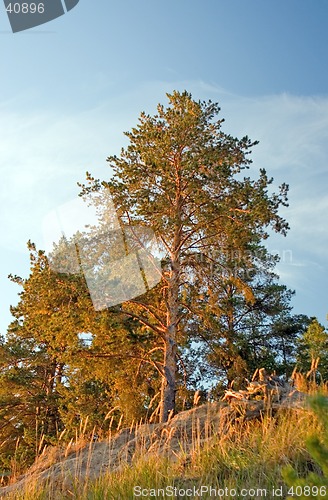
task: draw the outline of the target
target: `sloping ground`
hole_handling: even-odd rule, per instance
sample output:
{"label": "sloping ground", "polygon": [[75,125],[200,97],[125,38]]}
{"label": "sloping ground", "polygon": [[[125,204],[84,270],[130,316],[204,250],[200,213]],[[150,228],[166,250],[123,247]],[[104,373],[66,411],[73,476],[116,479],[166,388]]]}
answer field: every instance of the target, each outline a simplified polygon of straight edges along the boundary
{"label": "sloping ground", "polygon": [[[132,463],[134,457],[158,455],[167,457],[171,460],[175,460],[182,455],[188,456],[196,447],[200,448],[205,441],[216,435],[222,435],[237,420],[248,420],[262,416],[266,403],[264,399],[254,400],[232,397],[229,402],[215,402],[206,404],[178,414],[167,423],[163,424],[145,424],[133,429],[124,429],[109,440],[89,443],[78,450],[62,450],[58,448],[50,449],[39,458],[27,474],[18,479],[14,484],[0,489],[1,498],[5,498],[9,494],[21,491],[30,484],[48,485],[55,494],[51,498],[62,498],[60,493],[68,490],[73,483],[96,479],[109,472],[117,470],[121,467]],[[294,390],[278,403],[270,405],[270,411],[274,411],[278,408],[300,406],[300,401],[304,400],[304,395]]]}
{"label": "sloping ground", "polygon": [[165,455],[172,459],[181,453],[190,453],[193,446],[222,431],[232,417],[231,409],[223,404],[218,402],[207,404],[178,414],[167,424],[145,424],[133,429],[124,429],[111,439],[88,444],[79,450],[71,452],[67,457],[64,450],[54,448],[39,458],[27,474],[20,478],[12,485],[0,489],[2,499],[8,494],[23,489],[29,483],[34,481],[41,485],[51,483],[52,489],[59,491],[69,488],[73,480],[95,479],[107,472],[116,470],[124,464],[130,464],[134,456],[153,453]]}

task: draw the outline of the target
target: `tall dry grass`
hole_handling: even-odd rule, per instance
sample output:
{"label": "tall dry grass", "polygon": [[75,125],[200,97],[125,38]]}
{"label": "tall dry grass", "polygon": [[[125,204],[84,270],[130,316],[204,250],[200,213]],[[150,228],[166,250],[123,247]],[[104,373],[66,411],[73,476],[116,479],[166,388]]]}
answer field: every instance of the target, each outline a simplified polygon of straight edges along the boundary
{"label": "tall dry grass", "polygon": [[[181,489],[179,498],[191,498],[182,494],[185,489],[206,485],[217,489],[225,488],[238,490],[260,488],[271,492],[272,488],[285,487],[280,471],[289,463],[301,474],[317,468],[306,449],[305,442],[309,435],[321,432],[321,427],[314,414],[309,410],[281,410],[274,418],[268,414],[259,420],[246,422],[240,421],[224,427],[217,435],[213,435],[204,440],[204,432],[195,422],[191,443],[181,441],[179,450],[174,451],[174,459],[157,452],[155,446],[150,453],[147,446],[140,445],[135,449],[131,464],[122,459],[122,464],[115,471],[106,473],[96,480],[91,480],[87,470],[81,481],[81,472],[78,467],[71,471],[72,477],[70,486],[61,491],[58,485],[45,484],[40,488],[36,481],[31,479],[20,493],[14,493],[6,498],[18,500],[68,499],[87,500],[91,499],[108,500],[125,500],[137,498],[133,489],[137,486],[150,493],[145,498],[153,498],[154,490],[165,490],[168,486]],[[76,456],[86,452],[83,428],[73,444],[71,441],[61,453],[60,463],[64,464],[65,457],[69,458],[72,453]],[[90,461],[95,444],[90,441],[87,450]],[[201,498],[211,498],[205,494]],[[245,498],[255,498],[253,495]]]}

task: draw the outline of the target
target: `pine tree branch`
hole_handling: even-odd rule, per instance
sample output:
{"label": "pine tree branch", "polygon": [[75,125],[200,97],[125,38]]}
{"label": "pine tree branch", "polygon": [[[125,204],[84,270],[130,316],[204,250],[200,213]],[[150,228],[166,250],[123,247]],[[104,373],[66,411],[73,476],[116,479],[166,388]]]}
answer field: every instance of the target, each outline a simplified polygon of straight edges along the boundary
{"label": "pine tree branch", "polygon": [[150,306],[144,303],[134,300],[129,300],[128,302],[136,305],[141,307],[145,310],[152,316],[157,320],[161,327],[165,330],[166,328],[165,324],[162,321],[159,316],[152,311]]}
{"label": "pine tree branch", "polygon": [[143,324],[148,327],[162,337],[166,330],[166,328],[159,328],[154,325],[153,325],[146,320],[140,316],[134,313],[121,309],[120,312],[120,313],[125,314],[139,321]]}

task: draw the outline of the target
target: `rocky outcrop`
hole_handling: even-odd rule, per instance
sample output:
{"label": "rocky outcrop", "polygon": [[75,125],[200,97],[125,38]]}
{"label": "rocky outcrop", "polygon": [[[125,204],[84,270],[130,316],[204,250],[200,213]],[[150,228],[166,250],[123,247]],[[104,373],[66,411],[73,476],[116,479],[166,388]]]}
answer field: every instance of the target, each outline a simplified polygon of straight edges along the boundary
{"label": "rocky outcrop", "polygon": [[275,375],[268,375],[265,369],[262,368],[255,371],[252,381],[248,383],[245,390],[235,391],[231,389],[225,391],[225,395],[222,400],[230,403],[235,402],[244,403],[257,401],[262,403],[260,406],[267,409],[277,409],[283,407],[288,408],[303,407],[306,399],[306,394],[298,390],[291,382],[287,381],[282,378]]}

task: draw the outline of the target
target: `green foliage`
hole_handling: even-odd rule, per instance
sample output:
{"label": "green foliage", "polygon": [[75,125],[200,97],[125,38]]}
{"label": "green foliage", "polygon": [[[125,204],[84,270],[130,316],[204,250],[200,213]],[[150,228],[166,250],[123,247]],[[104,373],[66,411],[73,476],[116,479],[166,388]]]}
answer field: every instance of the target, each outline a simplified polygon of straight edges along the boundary
{"label": "green foliage", "polygon": [[54,378],[58,365],[48,355],[43,346],[39,346],[32,339],[24,340],[11,335],[1,346],[0,387],[0,439],[1,446],[0,467],[6,468],[10,465],[13,455],[22,468],[31,463],[39,452],[39,446],[42,439],[43,445],[51,442],[51,437],[55,435],[60,426],[58,411],[58,394],[54,389]]}
{"label": "green foliage", "polygon": [[[315,433],[306,440],[307,448],[312,458],[316,463],[320,469],[320,473],[312,472],[308,473],[306,477],[300,477],[292,466],[285,468],[282,473],[286,482],[292,491],[298,491],[302,494],[298,494],[297,497],[303,500],[310,498],[326,498],[328,494],[328,401],[327,397],[321,396],[312,397],[310,404],[318,418],[322,426],[322,434]],[[293,495],[287,498],[292,499]]]}
{"label": "green foliage", "polygon": [[314,382],[328,381],[328,333],[324,327],[314,318],[303,335],[299,338],[297,349],[297,362],[300,369],[312,375]]}
{"label": "green foliage", "polygon": [[56,442],[60,434],[65,431],[65,440],[74,437],[82,422],[88,436],[96,428],[98,434],[105,433],[111,428],[115,429],[122,419],[126,425],[147,415],[149,403],[158,389],[157,373],[155,367],[147,361],[145,351],[153,346],[151,336],[145,334],[139,324],[130,318],[109,311],[95,312],[83,276],[57,273],[50,267],[48,258],[29,241],[31,273],[26,280],[14,275],[10,278],[22,288],[18,305],[11,308],[14,320],[9,326],[6,340],[1,338],[0,351],[0,468],[10,469],[14,456],[20,471],[32,463],[45,446]]}

